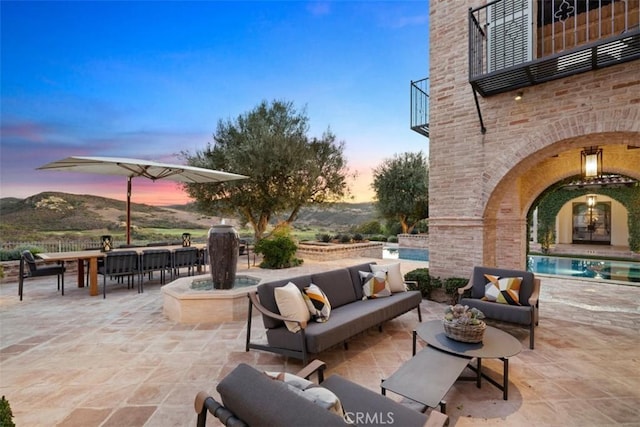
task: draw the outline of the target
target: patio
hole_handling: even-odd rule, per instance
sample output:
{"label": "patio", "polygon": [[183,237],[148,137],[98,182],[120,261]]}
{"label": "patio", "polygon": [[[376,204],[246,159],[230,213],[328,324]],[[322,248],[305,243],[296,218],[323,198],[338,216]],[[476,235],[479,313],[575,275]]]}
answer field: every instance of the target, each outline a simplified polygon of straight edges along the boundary
{"label": "patio", "polygon": [[[88,290],[67,285],[64,298],[56,293],[55,280],[44,278],[25,282],[25,300],[19,302],[16,283],[0,285],[0,394],[8,398],[18,426],[174,426],[195,425],[194,396],[202,389],[215,395],[216,383],[241,361],[266,370],[297,371],[302,362],[259,351],[244,352],[245,322],[185,325],[170,321],[162,313],[162,296],[159,284],[147,283],[143,294],[112,285],[107,299],[88,296]],[[501,391],[485,383],[479,391],[472,382],[457,382],[446,396],[452,426],[511,426],[515,425],[566,426],[640,425],[640,287],[607,284],[589,281],[543,277],[540,307],[540,324],[536,332],[536,350],[529,350],[526,329],[503,327],[522,342],[522,352],[510,360],[510,399],[504,402]],[[382,334],[376,328],[351,340],[347,351],[340,347],[319,355],[329,366],[328,374],[338,373],[379,393],[380,379],[389,375],[411,356],[411,332],[418,322],[414,311],[385,324]],[[321,262],[309,261],[294,269],[269,271],[238,264],[238,272],[260,277],[290,276],[363,262],[363,258]],[[422,305],[424,321],[440,318],[445,305],[425,300]],[[494,373],[501,368],[499,361],[488,360],[482,365]],[[404,273],[426,264],[402,261]],[[261,334],[263,322],[256,316],[253,333]],[[218,425],[212,416],[208,425]]]}

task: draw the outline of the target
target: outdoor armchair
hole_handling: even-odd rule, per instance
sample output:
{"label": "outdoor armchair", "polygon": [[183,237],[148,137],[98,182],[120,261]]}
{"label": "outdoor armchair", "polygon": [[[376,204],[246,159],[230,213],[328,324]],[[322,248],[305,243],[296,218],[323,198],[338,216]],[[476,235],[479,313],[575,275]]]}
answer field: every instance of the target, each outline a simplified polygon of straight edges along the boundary
{"label": "outdoor armchair", "polygon": [[184,247],[182,248],[176,248],[173,252],[173,258],[172,263],[173,273],[175,277],[179,277],[179,272],[180,268],[187,268],[187,273],[189,276],[193,274],[199,263],[199,250],[194,247]]}
{"label": "outdoor armchair", "polygon": [[65,269],[64,264],[48,266],[37,266],[34,256],[29,250],[25,250],[21,254],[19,269],[19,282],[18,291],[21,302],[23,298],[23,289],[24,279],[34,277],[40,277],[56,275],[57,279],[58,290],[61,290],[61,294],[64,295],[64,275]]}
{"label": "outdoor armchair", "polygon": [[[479,309],[483,312],[486,318],[523,325],[529,327],[530,348],[534,350],[534,339],[535,327],[538,323],[540,279],[535,277],[533,272],[476,266],[467,285],[458,289],[458,296],[460,304]],[[508,281],[513,278],[521,279],[516,289],[508,289]],[[499,302],[491,301],[497,289],[496,283],[500,288],[500,294],[506,295],[506,299],[499,297]],[[512,291],[515,298],[508,297]],[[491,282],[492,277],[496,284]]]}

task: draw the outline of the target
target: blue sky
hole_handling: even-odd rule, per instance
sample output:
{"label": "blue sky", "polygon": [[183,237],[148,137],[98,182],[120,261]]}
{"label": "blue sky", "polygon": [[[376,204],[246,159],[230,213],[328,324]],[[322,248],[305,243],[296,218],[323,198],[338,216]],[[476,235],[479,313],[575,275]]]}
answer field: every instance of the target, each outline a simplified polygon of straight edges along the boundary
{"label": "blue sky", "polygon": [[[371,199],[371,170],[395,153],[428,151],[428,140],[409,129],[409,83],[428,75],[428,1],[233,1],[157,2],[152,1],[64,2],[1,1],[1,41],[0,197],[26,197],[44,191],[60,191],[125,199],[124,178],[34,170],[40,165],[72,155],[132,157],[181,164],[178,154],[185,149],[193,153],[210,143],[219,119],[232,119],[256,107],[263,100],[287,100],[306,110],[311,123],[310,136],[319,136],[329,127],[344,144],[350,170],[358,172],[358,179],[350,184],[356,202]],[[178,184],[158,181],[154,183],[141,178],[133,181],[133,202],[162,205],[187,201]]]}

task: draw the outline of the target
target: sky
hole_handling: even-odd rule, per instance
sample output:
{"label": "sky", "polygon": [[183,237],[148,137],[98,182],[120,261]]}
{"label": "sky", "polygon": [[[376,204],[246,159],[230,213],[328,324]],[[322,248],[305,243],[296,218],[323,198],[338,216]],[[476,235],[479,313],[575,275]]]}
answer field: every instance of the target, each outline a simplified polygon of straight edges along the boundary
{"label": "sky", "polygon": [[[49,190],[126,200],[126,178],[100,175],[35,170],[41,165],[73,155],[126,157],[182,164],[180,152],[194,153],[212,143],[218,120],[232,120],[256,107],[261,101],[290,100],[298,110],[305,108],[310,122],[309,137],[319,137],[329,128],[345,146],[344,153],[350,171],[358,175],[349,184],[354,202],[373,200],[372,171],[385,160],[404,152],[428,152],[428,139],[409,129],[410,81],[428,77],[428,1],[295,1],[105,1],[0,1],[1,36],[0,113],[0,197],[27,197]],[[137,178],[133,180],[132,202],[159,205],[181,204],[190,201],[178,183]]]}

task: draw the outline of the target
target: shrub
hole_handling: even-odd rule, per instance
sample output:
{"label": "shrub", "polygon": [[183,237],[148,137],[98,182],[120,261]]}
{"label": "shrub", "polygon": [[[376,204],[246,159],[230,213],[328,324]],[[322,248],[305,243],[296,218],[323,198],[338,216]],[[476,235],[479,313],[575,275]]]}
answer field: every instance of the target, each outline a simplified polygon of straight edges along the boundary
{"label": "shrub", "polygon": [[26,247],[21,247],[13,249],[7,250],[0,250],[0,261],[18,261],[21,257],[21,253],[25,250],[30,250],[34,255],[38,253],[43,252],[41,248],[36,247],[32,247],[24,246]]}
{"label": "shrub", "polygon": [[385,242],[387,241],[387,237],[383,235],[373,235],[375,236],[370,236],[369,239],[371,241],[376,241]]}
{"label": "shrub", "polygon": [[330,235],[326,233],[321,233],[323,234],[318,234],[316,238],[318,239],[316,240],[326,243],[328,243],[332,240],[331,235]]}
{"label": "shrub", "polygon": [[387,242],[392,243],[398,243],[398,237],[396,236],[389,236],[387,240]]}
{"label": "shrub", "polygon": [[262,239],[255,244],[254,252],[263,255],[263,260],[260,264],[260,267],[270,269],[277,269],[293,267],[302,264],[302,260],[295,257],[297,246],[293,239],[291,238],[288,229],[276,232],[272,237]]}
{"label": "shrub", "polygon": [[354,233],[353,239],[354,241],[359,242],[363,241],[364,239],[362,235],[363,234],[357,233],[355,235]]}
{"label": "shrub", "polygon": [[468,283],[468,279],[457,277],[452,277],[444,280],[443,285],[446,294],[453,297],[457,297],[457,289],[464,286]]}
{"label": "shrub", "polygon": [[0,426],[5,427],[16,427],[12,420],[14,416],[13,415],[8,401],[5,397],[4,394],[0,400]]}
{"label": "shrub", "polygon": [[432,289],[442,286],[438,278],[432,281],[428,268],[419,268],[406,273],[404,277],[405,281],[413,281],[417,282],[417,287],[410,283],[408,287],[412,290],[420,290],[423,297],[429,299]]}
{"label": "shrub", "polygon": [[355,228],[355,231],[359,233],[372,235],[373,234],[383,234],[383,230],[381,225],[379,221],[373,220],[375,221],[370,221],[360,225]]}
{"label": "shrub", "polygon": [[350,238],[352,237],[347,234],[341,234],[339,238],[340,243],[350,243],[352,239]]}

